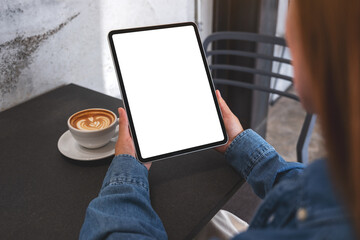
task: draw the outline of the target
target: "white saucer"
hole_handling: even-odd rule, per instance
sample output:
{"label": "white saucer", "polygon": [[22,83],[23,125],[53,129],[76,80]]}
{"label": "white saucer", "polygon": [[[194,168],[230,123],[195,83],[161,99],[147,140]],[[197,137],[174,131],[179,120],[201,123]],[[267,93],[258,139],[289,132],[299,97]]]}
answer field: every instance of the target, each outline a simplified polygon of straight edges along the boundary
{"label": "white saucer", "polygon": [[59,138],[58,143],[58,148],[61,153],[65,156],[72,159],[76,160],[85,161],[89,161],[102,159],[113,155],[115,154],[115,150],[116,138],[111,140],[108,144],[100,148],[94,149],[88,149],[81,146],[80,146],[72,136],[69,130],[68,130]]}

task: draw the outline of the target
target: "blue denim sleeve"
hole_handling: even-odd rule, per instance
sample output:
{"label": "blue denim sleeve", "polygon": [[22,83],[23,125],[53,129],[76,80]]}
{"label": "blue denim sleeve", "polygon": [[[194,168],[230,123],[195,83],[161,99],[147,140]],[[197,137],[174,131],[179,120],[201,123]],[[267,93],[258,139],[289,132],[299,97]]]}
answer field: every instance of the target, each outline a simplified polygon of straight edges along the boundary
{"label": "blue denim sleeve", "polygon": [[264,198],[271,189],[279,182],[287,178],[290,178],[301,173],[304,168],[303,164],[296,162],[286,162],[275,150],[275,149],[260,136],[252,130],[249,129],[244,131],[236,137],[230,145],[225,153],[225,158],[236,171],[241,174],[244,179],[251,185],[253,190],[260,198]]}
{"label": "blue denim sleeve", "polygon": [[133,157],[129,155],[118,155],[113,159],[105,177],[102,187],[98,196],[91,201],[86,211],[85,219],[80,234],[80,239],[142,239],[167,239],[167,235],[160,219],[152,207],[150,201],[148,177],[148,172],[146,168]]}

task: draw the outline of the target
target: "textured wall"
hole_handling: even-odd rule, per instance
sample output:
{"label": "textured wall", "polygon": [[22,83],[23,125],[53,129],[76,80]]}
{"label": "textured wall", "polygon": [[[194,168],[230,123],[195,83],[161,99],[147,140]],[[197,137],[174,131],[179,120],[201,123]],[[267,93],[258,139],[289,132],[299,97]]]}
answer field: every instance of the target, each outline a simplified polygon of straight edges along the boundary
{"label": "textured wall", "polygon": [[[157,24],[161,24],[194,20],[194,0],[66,0],[1,0],[0,5],[0,111],[6,109],[59,86],[72,82],[116,97],[120,96],[116,76],[114,71],[106,37],[109,30]],[[204,30],[208,31],[211,25],[204,23]],[[203,9],[210,9],[204,0]],[[209,17],[205,12],[204,18]]]}
{"label": "textured wall", "polygon": [[18,0],[4,0],[0,4],[0,110],[3,110],[65,83],[74,82],[104,91],[102,82],[100,38],[99,34],[100,22],[99,4],[95,1],[89,1],[31,0],[24,1]]}

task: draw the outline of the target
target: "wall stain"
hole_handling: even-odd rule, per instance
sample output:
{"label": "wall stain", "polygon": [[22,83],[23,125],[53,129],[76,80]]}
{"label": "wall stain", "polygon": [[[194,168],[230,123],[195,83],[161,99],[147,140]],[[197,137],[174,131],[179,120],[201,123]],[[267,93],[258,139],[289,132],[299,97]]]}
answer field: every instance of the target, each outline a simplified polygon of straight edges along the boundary
{"label": "wall stain", "polygon": [[70,17],[64,22],[58,25],[57,27],[42,34],[26,37],[22,35],[15,38],[4,43],[0,44],[0,92],[2,96],[9,93],[13,92],[16,88],[22,70],[27,67],[33,62],[32,55],[39,47],[42,42],[58,32],[81,13],[77,13]]}
{"label": "wall stain", "polygon": [[22,8],[18,7],[15,6],[15,7],[3,9],[0,9],[0,19],[13,19],[14,17],[14,16],[24,13],[24,10]]}
{"label": "wall stain", "polygon": [[19,14],[24,12],[21,8],[17,7],[14,8],[6,9],[5,14],[6,17],[10,17],[14,15],[15,14]]}

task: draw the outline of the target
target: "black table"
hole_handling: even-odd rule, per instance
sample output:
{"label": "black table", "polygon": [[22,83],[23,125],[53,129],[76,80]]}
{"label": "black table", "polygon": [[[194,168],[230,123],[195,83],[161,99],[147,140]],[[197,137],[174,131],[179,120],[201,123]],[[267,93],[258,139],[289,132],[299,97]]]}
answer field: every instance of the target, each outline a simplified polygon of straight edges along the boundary
{"label": "black table", "polygon": [[[66,120],[73,113],[82,109],[94,107],[107,108],[117,113],[117,108],[122,105],[122,101],[76,85],[72,84],[59,88],[5,111],[0,114],[0,239],[77,239],[82,224],[86,208],[91,200],[97,195],[112,157],[101,160],[88,162],[77,161],[66,158],[58,151],[57,146],[58,139],[67,129]],[[168,233],[169,239],[192,239],[198,232],[227,201],[244,182],[225,162],[223,155],[213,150],[207,150],[174,158],[170,160],[156,162],[152,165],[149,176],[152,205],[161,218]]]}

